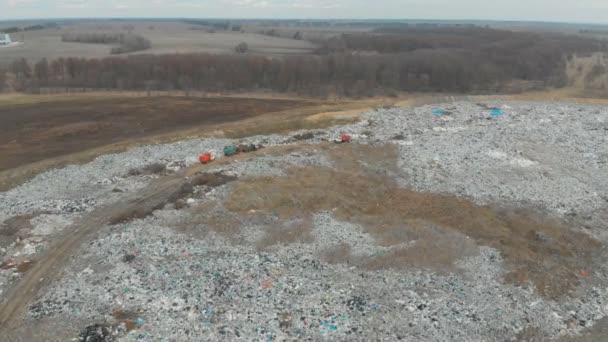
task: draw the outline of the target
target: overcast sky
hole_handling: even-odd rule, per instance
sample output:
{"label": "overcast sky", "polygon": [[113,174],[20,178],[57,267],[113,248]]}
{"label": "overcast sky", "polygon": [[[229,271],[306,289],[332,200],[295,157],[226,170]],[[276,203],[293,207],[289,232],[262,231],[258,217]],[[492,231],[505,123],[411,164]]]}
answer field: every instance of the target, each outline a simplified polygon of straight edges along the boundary
{"label": "overcast sky", "polygon": [[47,18],[92,17],[178,17],[201,18],[370,18],[446,19],[532,20],[537,21],[554,21],[608,23],[608,0],[369,0],[0,0],[0,19]]}

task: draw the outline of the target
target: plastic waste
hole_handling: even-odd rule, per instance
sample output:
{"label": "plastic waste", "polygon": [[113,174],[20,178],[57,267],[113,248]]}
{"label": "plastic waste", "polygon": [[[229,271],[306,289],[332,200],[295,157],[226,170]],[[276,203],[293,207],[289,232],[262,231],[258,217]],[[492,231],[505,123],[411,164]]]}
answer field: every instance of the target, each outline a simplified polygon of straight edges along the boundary
{"label": "plastic waste", "polygon": [[491,114],[491,116],[500,116],[504,114],[504,112],[500,109],[492,109]]}
{"label": "plastic waste", "polygon": [[341,133],[338,138],[335,139],[335,142],[338,143],[347,143],[351,141],[351,136],[347,134],[343,133]]}
{"label": "plastic waste", "polygon": [[136,319],[136,325],[139,327],[143,325],[144,324],[144,320],[140,317]]}

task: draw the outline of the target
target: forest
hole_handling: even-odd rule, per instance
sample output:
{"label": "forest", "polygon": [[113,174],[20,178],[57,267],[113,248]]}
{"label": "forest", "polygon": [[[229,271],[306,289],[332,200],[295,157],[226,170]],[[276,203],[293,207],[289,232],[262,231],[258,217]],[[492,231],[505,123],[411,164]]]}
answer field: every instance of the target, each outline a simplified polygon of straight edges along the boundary
{"label": "forest", "polygon": [[[399,27],[378,29],[371,33],[343,34],[319,43],[320,47],[315,55],[273,57],[246,53],[227,55],[202,54],[134,55],[98,59],[64,58],[50,61],[43,59],[31,65],[24,59],[15,61],[6,71],[14,76],[14,90],[35,93],[50,88],[59,88],[145,90],[197,90],[213,92],[264,90],[318,97],[335,96],[358,97],[394,94],[401,91],[472,93],[515,92],[535,88],[564,86],[567,80],[565,71],[566,61],[576,55],[586,55],[599,51],[606,51],[606,43],[591,39],[564,35],[506,31],[475,27]],[[94,37],[89,40],[104,42],[115,37]],[[4,77],[0,71],[0,82]]]}

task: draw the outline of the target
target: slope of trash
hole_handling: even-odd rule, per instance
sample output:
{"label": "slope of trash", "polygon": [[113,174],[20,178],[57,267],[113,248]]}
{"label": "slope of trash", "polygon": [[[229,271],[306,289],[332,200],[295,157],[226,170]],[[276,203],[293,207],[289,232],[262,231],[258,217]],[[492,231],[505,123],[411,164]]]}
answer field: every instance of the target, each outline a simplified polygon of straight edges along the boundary
{"label": "slope of trash", "polygon": [[[28,309],[26,323],[34,328],[41,319],[85,341],[100,338],[110,341],[206,340],[369,339],[438,341],[549,338],[578,334],[608,315],[608,270],[605,262],[608,218],[608,109],[599,106],[539,103],[457,103],[410,108],[389,108],[367,113],[360,122],[326,129],[247,138],[241,141],[265,146],[302,146],[291,151],[241,158],[211,162],[205,172],[233,177],[233,181],[197,186],[188,197],[166,205],[147,217],[100,228],[93,241],[82,246],[65,268],[61,280],[47,288]],[[102,156],[88,164],[49,171],[14,189],[0,194],[0,221],[4,221],[0,236],[0,299],[36,259],[43,257],[47,246],[81,216],[147,186],[150,181],[195,164],[200,154],[242,142],[223,139],[206,139],[137,148],[124,153]],[[495,214],[505,225],[524,208],[529,221],[561,222],[554,227],[521,232],[534,251],[572,254],[564,265],[554,265],[551,255],[539,266],[504,249],[508,242],[490,241],[461,226],[449,227],[450,219],[432,221],[433,210],[418,220],[374,209],[370,199],[396,211],[417,192],[428,205],[456,205]],[[554,292],[539,287],[552,269],[567,273],[568,283]],[[352,148],[332,144],[341,132],[350,134]],[[446,251],[444,256],[426,256],[425,249]],[[575,246],[589,241],[589,256]],[[276,189],[285,190],[280,196],[272,196]],[[324,195],[323,190],[344,192]]]}

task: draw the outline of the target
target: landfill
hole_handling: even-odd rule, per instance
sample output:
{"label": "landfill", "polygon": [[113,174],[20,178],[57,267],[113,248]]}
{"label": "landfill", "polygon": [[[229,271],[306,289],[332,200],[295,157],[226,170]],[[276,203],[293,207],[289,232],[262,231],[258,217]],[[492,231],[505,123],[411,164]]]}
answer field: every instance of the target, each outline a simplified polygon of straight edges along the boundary
{"label": "landfill", "polygon": [[[608,107],[581,104],[497,101],[484,103],[462,102],[407,108],[384,108],[363,114],[359,122],[322,129],[304,130],[283,135],[254,136],[243,139],[200,139],[138,147],[122,153],[101,156],[88,163],[48,171],[0,195],[1,232],[9,231],[6,222],[18,222],[11,234],[0,234],[0,301],[38,258],[44,258],[48,247],[85,215],[148,187],[153,181],[192,167],[205,167],[204,172],[232,177],[235,181],[195,187],[187,197],[158,209],[145,217],[96,228],[95,234],[75,251],[56,280],[42,290],[26,310],[25,324],[33,329],[42,321],[78,341],[191,341],[204,340],[283,341],[288,340],[489,341],[550,340],[581,335],[597,324],[605,324],[608,313],[608,265],[605,261],[608,223]],[[338,207],[309,213],[311,218],[295,215],[286,221],[280,212],[252,206],[243,213],[231,210],[228,203],[237,189],[254,181],[272,181],[295,170],[337,170],[350,165],[366,169],[374,179],[389,179],[397,188],[422,193],[444,194],[461,198],[483,207],[533,208],[547,216],[570,224],[568,228],[599,242],[592,263],[572,272],[578,286],[558,297],[547,297],[527,278],[535,274],[521,275],[514,281],[507,280],[513,266],[499,249],[473,241],[476,252],[454,260],[452,268],[445,270],[430,267],[364,268],[357,261],[416,246],[417,240],[389,247],[357,221],[345,219]],[[396,150],[395,169],[383,166],[377,156],[338,163],[332,148],[387,147]],[[279,225],[283,229],[306,229],[306,234],[261,244]],[[129,173],[155,163],[166,165],[160,173]],[[214,161],[202,166],[199,157],[211,151],[224,151]],[[348,249],[348,260],[330,261],[327,253]],[[235,155],[237,146],[261,146],[261,150]],[[347,133],[350,144],[332,143]]]}

